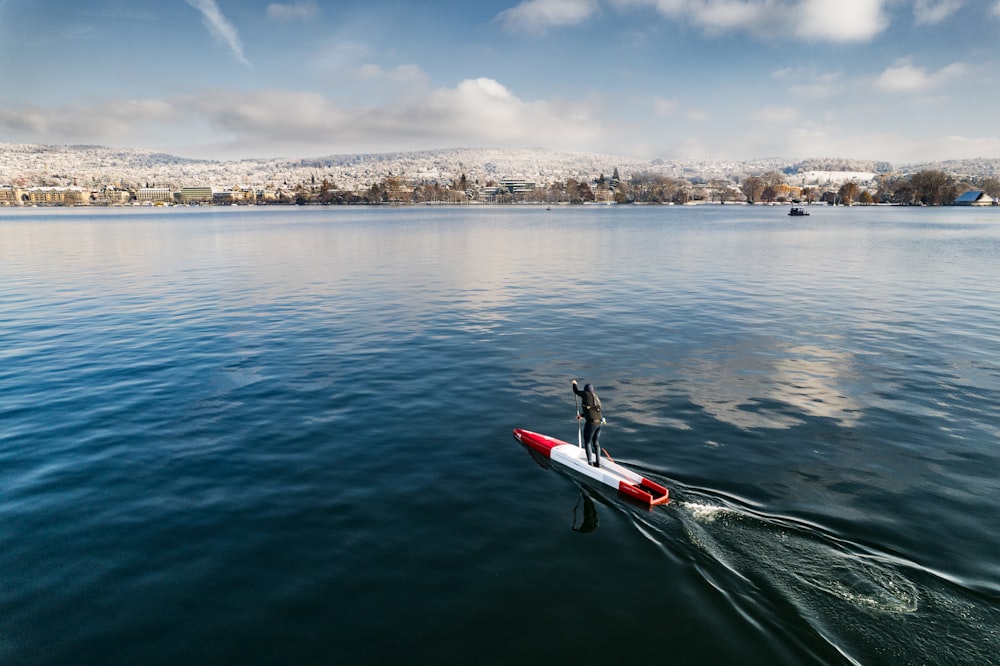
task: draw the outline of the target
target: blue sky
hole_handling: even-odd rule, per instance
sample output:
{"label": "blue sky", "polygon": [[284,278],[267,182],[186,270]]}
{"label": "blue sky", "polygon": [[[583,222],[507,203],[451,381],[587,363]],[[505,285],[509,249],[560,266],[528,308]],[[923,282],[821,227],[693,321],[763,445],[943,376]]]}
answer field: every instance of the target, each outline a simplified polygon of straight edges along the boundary
{"label": "blue sky", "polygon": [[498,1],[160,0],[0,0],[0,142],[93,144],[154,149],[194,158],[307,157],[346,153],[465,147],[519,147],[608,153],[636,158],[717,159],[844,157],[902,162],[1000,156],[1000,0],[502,0]]}

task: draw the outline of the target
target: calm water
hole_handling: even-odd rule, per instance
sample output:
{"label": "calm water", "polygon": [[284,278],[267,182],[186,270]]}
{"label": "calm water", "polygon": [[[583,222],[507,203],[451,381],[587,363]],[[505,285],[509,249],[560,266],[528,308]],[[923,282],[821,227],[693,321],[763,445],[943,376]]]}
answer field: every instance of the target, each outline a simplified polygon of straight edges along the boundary
{"label": "calm water", "polygon": [[[21,210],[0,212],[0,664],[600,664],[634,662],[685,664],[999,664],[1000,639],[1000,210],[816,208],[808,219],[789,218],[781,208],[629,207],[424,209]],[[572,378],[596,384],[609,419],[602,441],[612,456],[672,488],[672,504],[649,511],[538,464],[510,435],[519,426],[576,441]],[[579,531],[592,506],[600,523],[592,532]]]}

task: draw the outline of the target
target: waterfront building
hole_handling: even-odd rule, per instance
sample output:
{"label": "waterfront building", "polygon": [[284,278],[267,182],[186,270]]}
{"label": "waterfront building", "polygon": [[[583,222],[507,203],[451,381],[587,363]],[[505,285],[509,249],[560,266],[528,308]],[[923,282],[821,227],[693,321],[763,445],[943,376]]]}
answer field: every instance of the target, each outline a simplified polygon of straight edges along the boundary
{"label": "waterfront building", "polygon": [[79,187],[34,187],[26,189],[27,202],[34,205],[82,205],[90,202],[90,193]]}
{"label": "waterfront building", "polygon": [[536,185],[534,182],[522,179],[506,178],[500,180],[499,185],[500,188],[505,189],[511,194],[524,193],[534,191]]}
{"label": "waterfront building", "polygon": [[108,186],[95,193],[92,197],[98,204],[107,205],[122,205],[130,203],[132,199],[132,194],[129,190],[117,188],[118,187]]}
{"label": "waterfront building", "polygon": [[982,190],[971,190],[964,193],[953,202],[953,205],[960,206],[984,206],[997,205],[997,200],[993,199],[989,194]]}
{"label": "waterfront building", "polygon": [[605,185],[594,190],[594,203],[609,204],[614,202],[614,191]]}
{"label": "waterfront building", "polygon": [[255,203],[257,198],[254,188],[246,186],[235,186],[232,190],[234,200],[245,203]]}
{"label": "waterfront building", "polygon": [[178,197],[180,203],[188,204],[195,203],[213,203],[213,189],[208,186],[196,186],[194,187],[183,187],[180,191]]}
{"label": "waterfront building", "polygon": [[0,185],[0,206],[21,205],[21,198],[20,191],[9,185]]}
{"label": "waterfront building", "polygon": [[774,187],[774,189],[778,200],[795,201],[800,199],[802,195],[802,187],[795,186],[784,183],[780,183]]}
{"label": "waterfront building", "polygon": [[226,205],[234,203],[233,192],[229,190],[213,190],[211,199],[214,204]]}
{"label": "waterfront building", "polygon": [[145,203],[149,202],[156,203],[173,203],[173,192],[168,188],[148,187],[146,188],[139,188],[136,192],[136,200],[140,203]]}

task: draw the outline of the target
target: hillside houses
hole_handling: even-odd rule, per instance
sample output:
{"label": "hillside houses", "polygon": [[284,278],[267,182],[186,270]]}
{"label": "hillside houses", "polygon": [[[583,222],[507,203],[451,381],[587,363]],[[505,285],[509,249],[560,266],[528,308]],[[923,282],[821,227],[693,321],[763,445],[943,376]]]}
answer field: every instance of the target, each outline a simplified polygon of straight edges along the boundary
{"label": "hillside houses", "polygon": [[[653,203],[658,204],[713,203],[717,204],[815,202],[849,205],[885,204],[990,206],[1000,194],[1000,178],[993,177],[989,161],[953,165],[962,175],[930,168],[919,171],[892,168],[886,163],[843,160],[809,160],[804,162],[770,159],[735,162],[640,160],[605,155],[560,153],[542,150],[454,149],[421,152],[339,156],[308,160],[244,160],[233,162],[190,160],[148,152],[106,148],[0,144],[0,206],[163,205],[244,205],[277,203],[362,204],[392,204]],[[985,170],[970,174],[972,167]]]}

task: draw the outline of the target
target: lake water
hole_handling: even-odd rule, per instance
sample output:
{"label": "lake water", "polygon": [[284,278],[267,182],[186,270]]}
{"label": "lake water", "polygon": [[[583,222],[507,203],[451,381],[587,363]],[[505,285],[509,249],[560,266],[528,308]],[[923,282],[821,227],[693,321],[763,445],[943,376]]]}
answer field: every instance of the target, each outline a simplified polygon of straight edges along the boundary
{"label": "lake water", "polygon": [[[0,664],[610,664],[999,664],[1000,643],[1000,209],[814,208],[806,219],[769,207],[361,208],[14,210],[0,211]],[[608,419],[601,442],[614,458],[671,488],[672,503],[649,510],[538,464],[510,434],[518,426],[576,442],[573,379],[596,384]]]}

